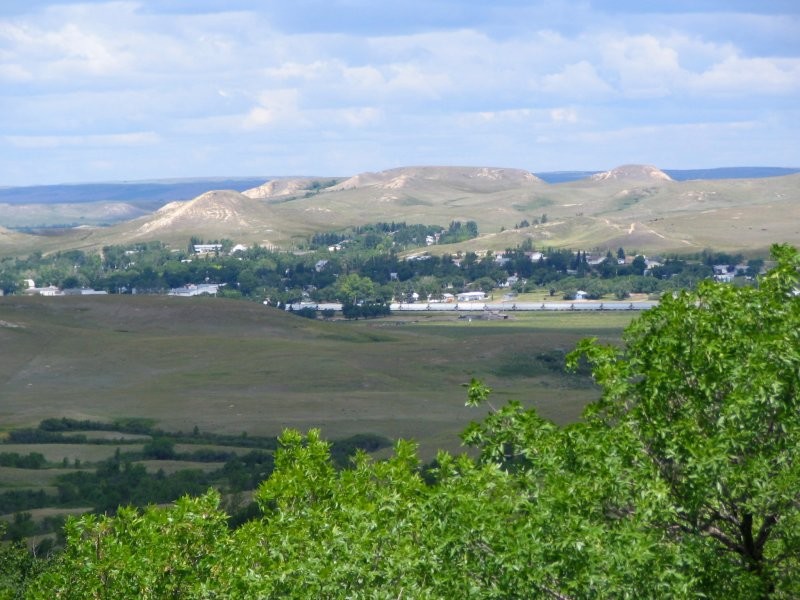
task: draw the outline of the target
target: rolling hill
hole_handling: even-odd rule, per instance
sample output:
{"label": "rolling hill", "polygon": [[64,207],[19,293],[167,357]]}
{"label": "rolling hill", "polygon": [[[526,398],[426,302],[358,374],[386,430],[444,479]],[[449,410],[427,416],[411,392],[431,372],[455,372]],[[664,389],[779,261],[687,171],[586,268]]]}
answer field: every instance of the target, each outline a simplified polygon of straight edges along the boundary
{"label": "rolling hill", "polygon": [[632,315],[604,313],[572,315],[523,315],[502,323],[465,323],[457,318],[428,315],[368,322],[324,322],[305,319],[255,303],[214,298],[114,295],[56,298],[7,296],[0,298],[0,417],[3,427],[29,426],[51,417],[104,420],[120,417],[154,418],[165,429],[189,431],[195,426],[214,432],[277,435],[284,427],[322,427],[331,439],[371,431],[391,438],[410,437],[424,443],[431,452],[437,447],[458,448],[457,434],[470,420],[481,417],[479,411],[465,409],[463,383],[473,376],[484,377],[500,396],[534,401],[546,416],[563,423],[576,419],[585,403],[598,393],[588,380],[565,375],[552,367],[553,348],[572,348],[584,334],[615,341]]}
{"label": "rolling hill", "polygon": [[[191,235],[209,239],[229,238],[237,242],[290,247],[314,233],[381,221],[447,225],[453,221],[476,220],[483,235],[456,247],[436,247],[435,251],[503,249],[531,237],[535,245],[595,249],[623,247],[640,251],[695,251],[708,247],[723,250],[762,250],[775,242],[800,243],[800,174],[763,178],[677,181],[653,165],[626,165],[565,183],[549,184],[525,170],[481,167],[408,167],[359,174],[348,178],[281,178],[241,192],[227,190],[206,192],[191,200],[168,203],[153,213],[107,227],[85,227],[54,236],[23,236],[3,245],[7,250],[37,248],[46,251],[67,248],[96,249],[104,245],[157,240],[184,246]],[[533,225],[518,228],[525,221]]]}

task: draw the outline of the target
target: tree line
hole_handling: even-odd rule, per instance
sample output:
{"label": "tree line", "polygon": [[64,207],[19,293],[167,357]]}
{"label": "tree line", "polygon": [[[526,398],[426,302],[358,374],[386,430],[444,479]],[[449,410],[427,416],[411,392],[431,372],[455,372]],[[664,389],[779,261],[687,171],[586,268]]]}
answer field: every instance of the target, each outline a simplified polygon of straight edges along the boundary
{"label": "tree line", "polygon": [[[589,264],[585,250],[542,248],[532,260],[534,245],[530,239],[502,253],[502,259],[490,252],[482,256],[472,252],[441,255],[423,250],[410,259],[402,254],[411,248],[426,249],[431,236],[437,236],[440,244],[478,235],[475,222],[452,222],[448,228],[400,223],[378,223],[335,232],[315,234],[296,252],[281,252],[255,246],[231,255],[232,240],[218,240],[221,250],[200,256],[191,251],[191,246],[204,240],[193,238],[187,249],[175,249],[159,242],[104,247],[100,253],[89,254],[75,249],[44,256],[38,251],[24,257],[6,257],[0,261],[0,287],[6,294],[23,292],[23,279],[33,279],[39,286],[55,285],[61,288],[92,288],[113,293],[161,293],[190,284],[213,283],[220,285],[218,295],[262,301],[281,306],[306,300],[321,302],[337,301],[351,303],[352,276],[358,276],[370,294],[357,300],[384,303],[394,300],[406,302],[441,298],[444,293],[474,290],[491,291],[514,275],[519,279],[511,288],[519,293],[543,287],[568,298],[580,289],[591,298],[612,295],[622,299],[633,293],[659,294],[680,289],[692,289],[699,281],[713,276],[713,264],[739,264],[743,257],[708,251],[693,257],[681,256],[665,257],[659,265],[646,270],[645,258],[641,255],[620,264],[626,253],[620,247],[615,255],[609,249],[604,260]],[[758,274],[764,260],[750,259],[746,274]]]}

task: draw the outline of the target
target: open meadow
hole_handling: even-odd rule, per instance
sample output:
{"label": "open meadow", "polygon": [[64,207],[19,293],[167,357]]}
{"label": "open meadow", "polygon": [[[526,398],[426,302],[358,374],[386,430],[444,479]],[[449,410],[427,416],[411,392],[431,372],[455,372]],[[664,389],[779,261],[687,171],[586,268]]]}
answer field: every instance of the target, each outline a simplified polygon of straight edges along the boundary
{"label": "open meadow", "polygon": [[42,419],[57,417],[106,421],[129,417],[153,419],[157,427],[170,431],[199,429],[224,434],[277,435],[287,426],[303,430],[319,426],[327,438],[336,439],[360,433],[417,439],[428,456],[438,448],[457,449],[457,435],[470,420],[480,419],[483,413],[464,407],[464,385],[472,376],[484,379],[496,392],[497,399],[518,399],[537,406],[544,415],[561,423],[577,419],[583,406],[598,393],[587,377],[562,373],[563,355],[588,334],[613,342],[633,315],[605,313],[565,314],[515,314],[505,321],[467,321],[454,315],[412,315],[369,321],[311,321],[252,303],[219,299],[111,296],[83,298],[0,298],[0,422],[5,429],[37,425]]}

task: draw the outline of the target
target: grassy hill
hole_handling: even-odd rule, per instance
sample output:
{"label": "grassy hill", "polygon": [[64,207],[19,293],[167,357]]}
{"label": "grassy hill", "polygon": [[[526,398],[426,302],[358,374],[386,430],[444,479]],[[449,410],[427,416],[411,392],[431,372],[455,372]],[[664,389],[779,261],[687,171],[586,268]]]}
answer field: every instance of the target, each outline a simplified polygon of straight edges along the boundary
{"label": "grassy hill", "polygon": [[474,376],[485,378],[501,399],[516,398],[536,403],[545,415],[563,423],[577,418],[583,405],[597,393],[586,378],[560,373],[562,355],[586,334],[615,340],[631,315],[597,314],[550,315],[532,314],[501,322],[466,322],[455,317],[426,315],[365,322],[316,322],[253,303],[216,299],[128,296],[0,299],[0,421],[7,427],[32,425],[49,416],[104,420],[125,417],[153,418],[164,429],[190,431],[196,425],[207,431],[272,435],[287,427],[320,427],[332,439],[358,433],[377,433],[390,438],[411,437],[421,441],[425,450],[458,446],[457,432],[481,414],[464,407],[465,392],[461,385]]}
{"label": "grassy hill", "polygon": [[[0,237],[0,253],[9,254],[39,249],[45,252],[69,248],[92,250],[110,244],[157,240],[184,246],[191,235],[209,239],[230,238],[237,242],[292,247],[314,233],[381,221],[447,225],[452,221],[476,220],[483,236],[455,248],[440,248],[436,251],[502,249],[528,237],[537,245],[589,249],[624,248],[643,252],[716,250],[763,250],[776,241],[800,244],[800,174],[764,178],[675,181],[662,171],[650,166],[628,165],[573,181],[551,185],[523,170],[469,167],[411,167],[358,175],[347,179],[283,179],[244,191],[209,191],[191,200],[169,203],[153,213],[108,227],[84,227],[46,236]],[[515,226],[526,221],[534,225],[518,230]]]}

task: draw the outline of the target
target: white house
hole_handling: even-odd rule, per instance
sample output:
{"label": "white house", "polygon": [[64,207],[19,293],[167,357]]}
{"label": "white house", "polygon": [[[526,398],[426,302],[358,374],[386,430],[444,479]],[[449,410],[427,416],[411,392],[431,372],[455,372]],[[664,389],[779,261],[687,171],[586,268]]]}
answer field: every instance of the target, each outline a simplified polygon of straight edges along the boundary
{"label": "white house", "polygon": [[226,284],[215,284],[204,283],[200,284],[190,284],[184,287],[171,289],[167,294],[171,296],[186,297],[191,297],[204,294],[215,295],[218,293],[219,288]]}
{"label": "white house", "polygon": [[473,291],[469,292],[464,292],[457,294],[457,299],[459,302],[464,301],[477,301],[486,299],[486,293],[482,291]]}
{"label": "white house", "polygon": [[728,265],[713,265],[714,279],[720,282],[731,282],[734,278],[736,274],[735,269],[731,270]]}
{"label": "white house", "polygon": [[512,275],[514,276],[509,276],[506,280],[500,287],[511,287],[515,285],[519,282],[519,277],[516,275]]}
{"label": "white house", "polygon": [[218,251],[222,249],[222,244],[194,244],[193,247],[194,252],[198,254],[204,254]]}
{"label": "white house", "polygon": [[55,286],[36,287],[34,279],[24,279],[27,287],[24,293],[29,295],[54,296],[61,296],[63,294],[59,288]]}

